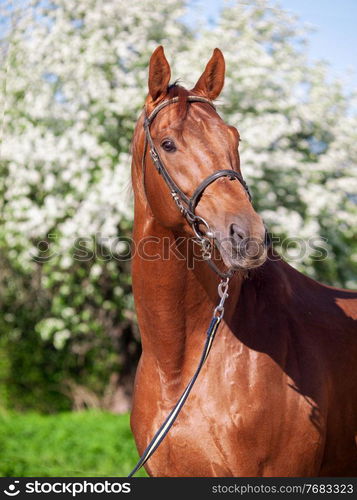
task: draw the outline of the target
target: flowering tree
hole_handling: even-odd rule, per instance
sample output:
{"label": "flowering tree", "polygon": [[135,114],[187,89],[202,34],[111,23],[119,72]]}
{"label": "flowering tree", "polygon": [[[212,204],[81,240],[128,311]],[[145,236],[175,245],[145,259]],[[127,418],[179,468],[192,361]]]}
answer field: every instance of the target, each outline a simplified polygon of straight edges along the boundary
{"label": "flowering tree", "polygon": [[260,0],[241,5],[240,1],[223,11],[216,27],[205,30],[193,42],[192,51],[180,53],[177,72],[192,81],[192,70],[198,61],[205,60],[213,47],[218,46],[224,53],[227,63],[227,75],[221,103],[221,111],[228,122],[239,129],[242,139],[240,148],[242,169],[253,192],[255,205],[264,218],[269,228],[277,238],[277,247],[292,264],[316,279],[339,286],[356,287],[356,261],[357,181],[355,170],[357,159],[356,133],[357,117],[351,110],[356,108],[355,95],[347,95],[341,82],[328,80],[328,67],[322,63],[308,64],[305,34],[298,20],[265,0]]}
{"label": "flowering tree", "polygon": [[[131,200],[129,188],[130,159],[129,148],[135,121],[146,94],[147,63],[151,53],[158,43],[168,43],[178,51],[184,48],[188,30],[175,20],[183,14],[181,1],[171,0],[162,3],[159,10],[154,0],[142,2],[46,0],[42,2],[20,3],[17,10],[9,9],[8,35],[3,41],[3,56],[6,60],[0,69],[2,86],[6,91],[1,158],[1,213],[0,244],[2,249],[3,287],[5,299],[3,321],[13,366],[25,366],[28,354],[35,348],[40,352],[38,369],[52,385],[43,380],[37,385],[46,389],[45,406],[48,392],[60,390],[69,393],[77,406],[94,403],[93,392],[103,393],[103,384],[107,385],[104,404],[118,410],[126,408],[123,393],[123,375],[133,372],[138,354],[138,335],[133,341],[133,320],[128,263],[120,259],[123,243],[112,239],[119,235],[124,236],[131,230]],[[31,360],[23,371],[22,386],[33,391]],[[118,381],[115,373],[122,373],[122,378]],[[14,348],[13,339],[21,341]],[[91,387],[91,395],[83,386]],[[16,374],[17,383],[22,374]]]}
{"label": "flowering tree", "polygon": [[[345,95],[342,84],[328,81],[326,68],[322,64],[308,65],[303,32],[299,22],[265,0],[226,8],[215,26],[200,28],[199,36],[185,25],[183,16],[185,5],[183,0],[128,2],[121,0],[48,0],[32,2],[22,1],[6,11],[4,18],[0,72],[3,117],[0,157],[1,223],[0,228],[3,310],[0,324],[6,334],[8,351],[12,360],[7,369],[8,376],[16,362],[24,365],[29,346],[51,357],[50,367],[39,354],[41,368],[58,392],[59,381],[79,406],[103,391],[103,381],[111,381],[101,402],[97,396],[96,403],[123,410],[123,380],[111,374],[131,374],[130,361],[139,354],[133,320],[128,262],[123,257],[127,246],[116,237],[130,234],[132,212],[129,181],[130,156],[129,149],[133,128],[146,94],[147,66],[151,52],[159,43],[164,45],[176,76],[189,86],[195,82],[215,46],[222,48],[227,61],[227,78],[219,109],[229,123],[238,127],[242,136],[241,151],[242,169],[253,191],[255,205],[264,217],[271,231],[280,239],[277,245],[283,252],[292,245],[296,253],[286,252],[292,263],[315,277],[332,284],[354,286],[357,262],[353,255],[356,244],[354,229],[356,222],[356,177],[353,170],[357,157],[357,118],[350,112],[353,97]],[[315,245],[321,254],[329,257],[321,261]],[[13,340],[21,341],[12,351]]]}

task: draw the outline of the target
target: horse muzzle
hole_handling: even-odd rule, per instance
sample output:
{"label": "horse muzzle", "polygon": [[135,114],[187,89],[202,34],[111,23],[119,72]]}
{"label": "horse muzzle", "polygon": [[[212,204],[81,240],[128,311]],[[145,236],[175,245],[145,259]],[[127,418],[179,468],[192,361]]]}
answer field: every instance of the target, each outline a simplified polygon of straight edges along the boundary
{"label": "horse muzzle", "polygon": [[267,260],[267,250],[270,244],[270,240],[263,223],[261,230],[250,231],[241,224],[233,223],[229,226],[228,234],[223,234],[217,231],[214,232],[215,242],[223,261],[228,268],[239,269],[243,269],[247,270],[261,266]]}

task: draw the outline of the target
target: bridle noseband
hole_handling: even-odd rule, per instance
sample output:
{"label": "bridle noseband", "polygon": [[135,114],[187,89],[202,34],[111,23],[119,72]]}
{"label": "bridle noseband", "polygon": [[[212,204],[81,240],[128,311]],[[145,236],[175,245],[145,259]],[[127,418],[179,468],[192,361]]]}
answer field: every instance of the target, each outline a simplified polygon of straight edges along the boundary
{"label": "bridle noseband", "polygon": [[[210,239],[214,240],[213,234],[206,220],[194,212],[205,189],[221,177],[227,177],[232,180],[236,179],[242,184],[251,202],[251,195],[247,185],[240,173],[231,169],[218,170],[203,180],[195,190],[189,199],[171,177],[160,157],[150,133],[150,126],[157,115],[162,109],[171,104],[177,103],[180,98],[175,97],[160,104],[144,119],[145,143],[142,161],[143,175],[145,179],[145,159],[147,147],[149,144],[151,158],[158,172],[163,178],[169,189],[174,200],[182,215],[184,216],[191,227],[202,249],[202,256],[216,273],[222,278],[231,277],[234,271],[222,272],[212,260],[213,245]],[[216,109],[212,101],[203,97],[195,96],[190,95],[186,98],[188,102],[199,102],[209,104],[214,110]],[[202,234],[199,225],[204,225],[206,228],[206,232]]]}

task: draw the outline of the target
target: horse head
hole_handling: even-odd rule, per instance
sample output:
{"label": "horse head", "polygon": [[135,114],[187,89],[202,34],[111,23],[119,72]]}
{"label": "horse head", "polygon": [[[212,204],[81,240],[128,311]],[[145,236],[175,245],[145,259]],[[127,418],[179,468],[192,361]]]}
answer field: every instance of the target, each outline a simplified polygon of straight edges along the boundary
{"label": "horse head", "polygon": [[161,45],[153,53],[150,61],[148,86],[149,90],[145,103],[144,127],[146,135],[146,144],[143,150],[143,170],[145,193],[153,216],[163,226],[190,236],[194,233],[200,237],[202,242],[213,241],[228,269],[249,269],[260,265],[266,260],[266,230],[261,218],[255,211],[251,203],[249,192],[241,175],[239,153],[239,133],[235,127],[227,125],[216,112],[213,102],[219,95],[224,85],[225,65],[223,54],[216,48],[203,73],[193,88],[188,90],[177,84],[170,85],[171,70]]}

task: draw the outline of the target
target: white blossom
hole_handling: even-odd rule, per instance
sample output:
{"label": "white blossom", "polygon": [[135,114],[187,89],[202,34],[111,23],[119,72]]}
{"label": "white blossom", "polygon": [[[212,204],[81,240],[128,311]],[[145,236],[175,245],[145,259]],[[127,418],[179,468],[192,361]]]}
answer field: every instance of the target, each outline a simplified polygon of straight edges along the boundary
{"label": "white blossom", "polygon": [[[71,265],[69,251],[77,237],[92,237],[100,233],[103,242],[110,242],[118,233],[122,221],[132,219],[129,148],[134,125],[142,107],[147,90],[147,68],[150,55],[160,42],[164,45],[175,78],[180,77],[189,88],[194,85],[214,47],[221,47],[226,59],[227,73],[224,91],[219,100],[219,110],[227,121],[239,129],[242,140],[240,147],[242,170],[253,191],[255,205],[273,231],[281,235],[308,238],[323,236],[328,239],[330,257],[339,248],[347,263],[346,237],[351,246],[355,240],[357,187],[355,169],[357,158],[357,118],[352,111],[356,96],[348,96],[339,82],[329,80],[327,66],[321,63],[307,63],[306,31],[297,19],[267,0],[228,3],[216,25],[198,24],[197,32],[190,33],[181,21],[186,6],[183,0],[146,0],[141,2],[118,0],[56,0],[52,2],[18,2],[13,16],[14,24],[4,38],[0,71],[1,88],[6,90],[1,97],[2,135],[1,142],[2,238],[12,256],[26,268],[33,268],[37,242],[56,230],[56,249],[62,257],[61,269],[65,272]],[[297,266],[308,271],[315,268],[308,252]]]}

